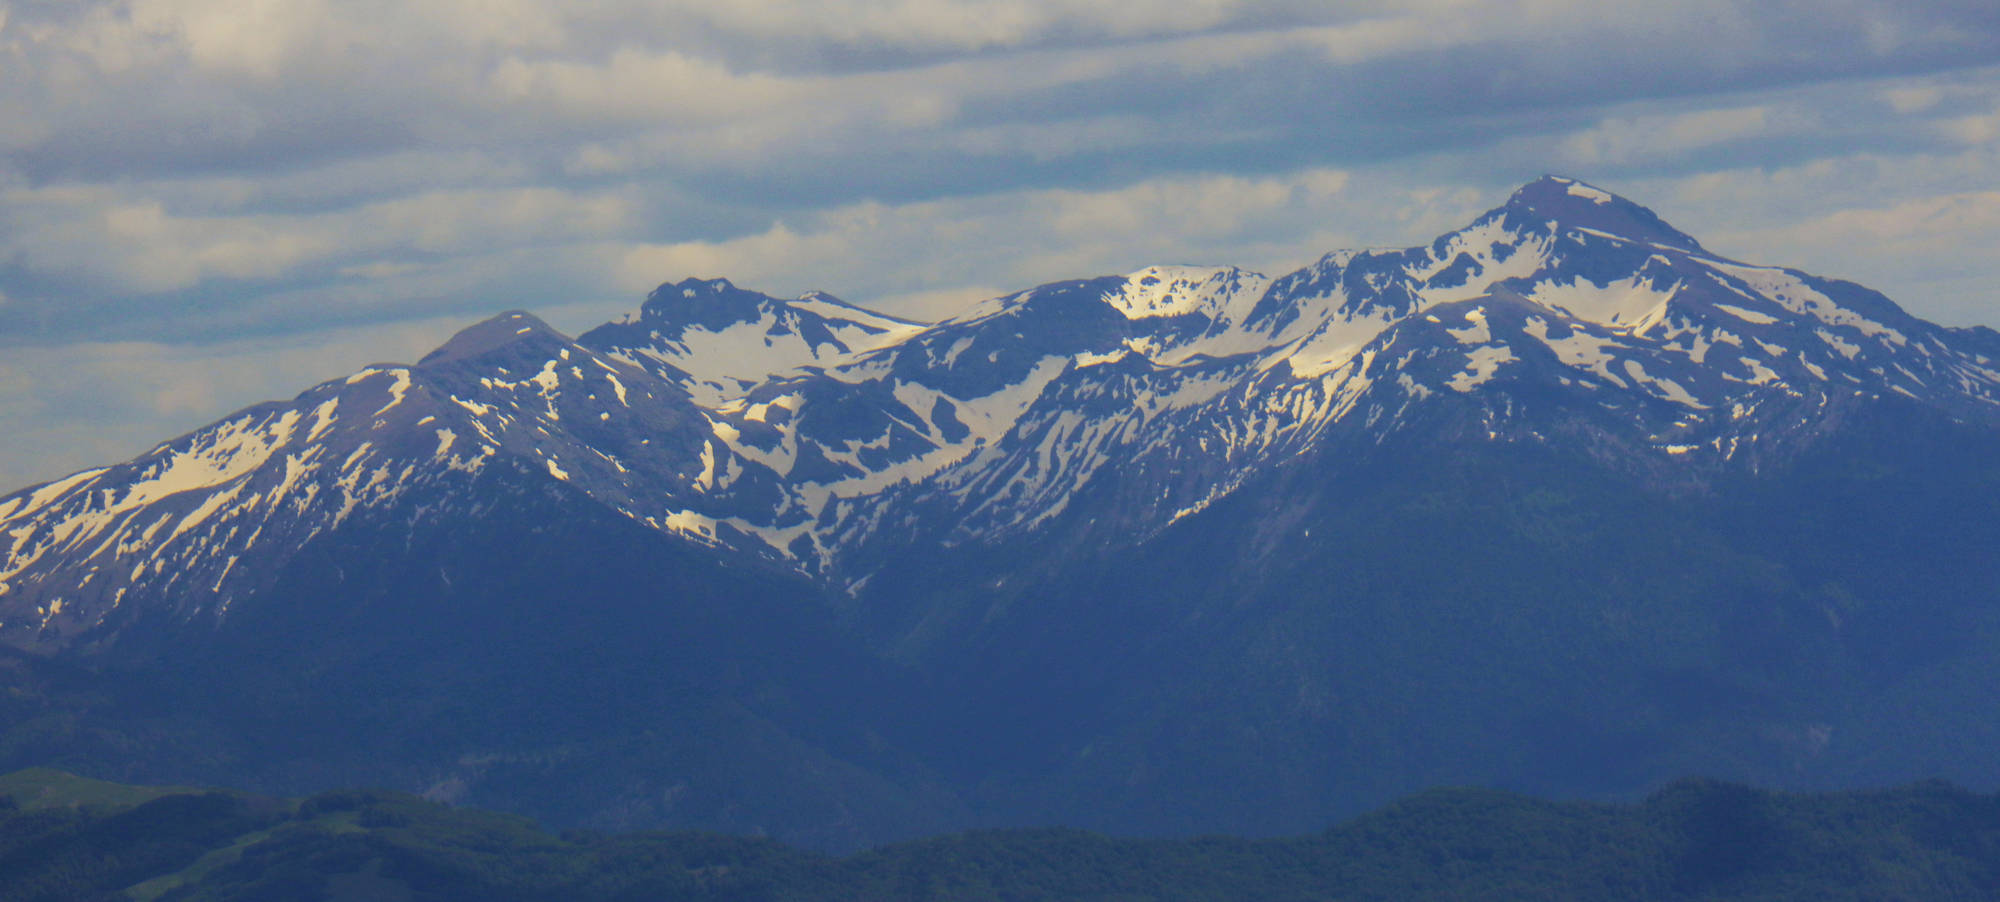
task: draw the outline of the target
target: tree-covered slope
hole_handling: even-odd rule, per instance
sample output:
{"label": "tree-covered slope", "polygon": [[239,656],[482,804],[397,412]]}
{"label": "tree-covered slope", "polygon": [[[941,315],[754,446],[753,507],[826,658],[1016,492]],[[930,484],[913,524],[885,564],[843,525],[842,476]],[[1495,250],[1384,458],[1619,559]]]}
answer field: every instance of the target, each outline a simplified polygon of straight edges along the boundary
{"label": "tree-covered slope", "polygon": [[1032,829],[963,833],[885,847],[843,858],[804,852],[764,839],[715,834],[546,832],[520,817],[453,808],[390,792],[344,791],[291,800],[198,790],[110,793],[55,771],[0,777],[10,795],[0,802],[0,885],[21,902],[91,899],[192,900],[757,900],[1382,900],[1425,898],[1516,900],[1984,899],[2000,891],[2000,799],[1934,783],[1883,791],[1791,795],[1702,780],[1680,781],[1635,805],[1556,803],[1489,791],[1436,789],[1316,834],[1278,839],[1132,840],[1069,830]]}

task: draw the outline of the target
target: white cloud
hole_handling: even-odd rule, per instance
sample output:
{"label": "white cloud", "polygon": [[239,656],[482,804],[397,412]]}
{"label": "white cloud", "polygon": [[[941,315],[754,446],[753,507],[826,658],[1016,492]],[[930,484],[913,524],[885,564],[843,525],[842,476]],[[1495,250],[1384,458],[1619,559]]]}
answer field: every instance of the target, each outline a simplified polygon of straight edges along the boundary
{"label": "white cloud", "polygon": [[1740,140],[1802,130],[1813,125],[1809,116],[1796,112],[1781,112],[1767,106],[1749,106],[1608,119],[1591,128],[1570,136],[1561,143],[1566,159],[1580,165],[1623,164],[1673,157],[1694,150]]}
{"label": "white cloud", "polygon": [[823,92],[815,80],[783,77],[760,73],[736,73],[717,63],[677,52],[649,53],[622,48],[601,64],[570,60],[526,60],[516,57],[501,62],[490,75],[493,101],[517,115],[564,118],[599,117],[624,120],[656,120],[665,118],[681,123],[720,121],[763,114],[776,107],[804,102]]}
{"label": "white cloud", "polygon": [[1734,246],[1752,247],[1779,260],[1825,275],[1848,278],[1882,291],[1916,315],[1958,325],[2000,323],[2000,295],[1994,294],[1988,262],[1993,247],[2000,246],[2000,191],[1976,191],[1914,198],[1885,206],[1842,208],[1776,227],[1722,234],[1719,238]]}
{"label": "white cloud", "polygon": [[210,422],[227,411],[270,399],[291,396],[314,383],[339,376],[374,362],[415,360],[465,324],[453,318],[205,345],[179,345],[145,342],[91,343],[39,348],[10,348],[0,359],[0,420],[13,426],[0,431],[0,485],[11,487],[58,477],[83,466],[130,458],[169,438]]}
{"label": "white cloud", "polygon": [[634,245],[618,260],[619,285],[634,293],[683,277],[727,275],[742,284],[780,294],[822,289],[868,305],[893,298],[896,313],[927,318],[942,317],[978,293],[974,286],[1021,286],[1055,279],[1131,270],[1150,263],[1179,261],[1299,266],[1333,247],[1318,247],[1324,221],[1337,217],[1349,175],[1339,170],[1311,170],[1287,175],[1257,178],[1223,175],[1171,177],[1103,191],[1041,190],[893,206],[869,202],[813,214],[796,224],[781,222],[760,233],[726,240]]}
{"label": "white cloud", "polygon": [[1956,142],[1969,145],[1986,145],[1995,143],[1996,139],[2000,139],[2000,110],[1989,113],[1947,118],[1936,121],[1933,127]]}
{"label": "white cloud", "polygon": [[1944,98],[1944,90],[1934,85],[1920,85],[1911,87],[1902,87],[1887,89],[1882,94],[1884,100],[1895,112],[1903,114],[1920,113],[1936,107]]}
{"label": "white cloud", "polygon": [[1991,189],[1996,155],[1988,149],[1950,154],[1858,154],[1820,159],[1794,166],[1722,170],[1639,182],[1629,190],[1716,252],[1755,263],[1789,266],[1824,276],[1847,279],[1880,291],[1916,315],[1955,325],[2000,324],[2000,297],[1992,292],[1991,247],[2000,246],[2000,195]]}
{"label": "white cloud", "polygon": [[434,253],[483,253],[533,243],[564,243],[616,234],[630,227],[636,215],[631,202],[615,193],[577,194],[551,188],[439,191],[367,203],[351,209],[319,214],[177,215],[155,199],[128,199],[119,188],[59,188],[0,192],[0,222],[8,227],[0,237],[0,257],[10,256],[28,271],[71,276],[108,290],[153,293],[190,288],[209,280],[269,280],[309,265],[381,254]]}

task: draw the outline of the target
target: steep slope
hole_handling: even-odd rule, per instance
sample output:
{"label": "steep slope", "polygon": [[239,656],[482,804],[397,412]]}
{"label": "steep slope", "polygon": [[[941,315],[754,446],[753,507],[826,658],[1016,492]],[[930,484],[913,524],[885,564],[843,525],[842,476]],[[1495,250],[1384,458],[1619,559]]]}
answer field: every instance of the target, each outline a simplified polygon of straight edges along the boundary
{"label": "steep slope", "polygon": [[689,440],[704,421],[682,390],[630,365],[596,356],[524,313],[509,313],[468,329],[415,366],[377,366],[313,388],[291,401],[263,404],[161,446],[132,462],[76,474],[0,501],[0,638],[17,647],[46,648],[110,640],[136,614],[209,624],[228,615],[235,600],[265,586],[291,554],[362,512],[394,508],[406,512],[410,528],[460,521],[491,505],[469,490],[482,473],[500,465],[537,472],[550,481],[588,483],[595,497],[638,518],[664,514],[672,494],[700,465],[700,445]]}
{"label": "steep slope", "polygon": [[901,548],[942,535],[947,544],[1002,540],[1038,529],[1094,481],[1133,484],[1135,493],[1112,513],[1125,534],[1142,537],[1227,495],[1245,480],[1297,454],[1350,438],[1376,442],[1437,407],[1476,405],[1486,441],[1587,441],[1637,469],[1679,471],[1693,478],[1785,458],[1841,422],[1835,411],[1887,397],[1911,399],[1956,419],[1993,423],[2000,408],[2000,337],[1988,330],[1951,330],[1921,322],[1865,288],[1720,259],[1640,207],[1569,180],[1546,179],[1523,188],[1504,206],[1423,249],[1335,254],[1277,280],[1226,268],[1153,268],[1125,277],[1058,283],[1006,297],[844,363],[776,378],[716,407],[719,447],[760,463],[742,475],[754,501],[697,508],[804,566],[855,584]]}
{"label": "steep slope", "polygon": [[1540,445],[1403,440],[1300,457],[1142,543],[1109,547],[1083,512],[1019,542],[913,554],[871,580],[855,607],[870,630],[962,699],[961,715],[938,727],[936,752],[978,807],[1014,823],[1056,822],[1147,833],[1297,830],[1424,786],[1476,784],[1565,795],[1629,797],[1683,773],[1710,773],[1796,786],[1848,786],[1937,774],[1990,786],[1996,703],[1975,685],[2000,673],[2000,566],[1986,550],[2000,542],[2000,462],[1994,437],[1907,408],[1862,419],[1789,464],[1715,480],[1704,490],[1646,483],[1590,454]]}
{"label": "steep slope", "polygon": [[725,279],[693,280],[662,286],[649,295],[637,315],[593,329],[581,336],[581,343],[606,350],[681,386],[710,406],[740,394],[775,375],[845,362],[868,351],[904,340],[924,326],[859,308],[817,291],[789,301],[738,288]]}
{"label": "steep slope", "polygon": [[[918,824],[1072,822],[1121,831],[1298,830],[1430,784],[1475,782],[1561,794],[1631,794],[1693,769],[1805,786],[1945,774],[1977,782],[1999,765],[1979,724],[2000,722],[1985,685],[2000,677],[2000,522],[2000,333],[1927,324],[1864,287],[1722,258],[1635,203],[1553,176],[1427,247],[1336,253],[1277,278],[1226,267],[1170,266],[1038,286],[928,325],[893,320],[819,294],[783,301],[711,278],[662,285],[635,315],[570,339],[518,312],[475,325],[414,366],[379,366],[240,413],[124,463],[0,497],[0,643],[18,651],[14,764],[45,753],[159,779],[243,772],[273,791],[368,779],[531,811],[567,823],[767,827],[832,845],[891,837]],[[67,693],[39,688],[68,666],[97,672]]]}

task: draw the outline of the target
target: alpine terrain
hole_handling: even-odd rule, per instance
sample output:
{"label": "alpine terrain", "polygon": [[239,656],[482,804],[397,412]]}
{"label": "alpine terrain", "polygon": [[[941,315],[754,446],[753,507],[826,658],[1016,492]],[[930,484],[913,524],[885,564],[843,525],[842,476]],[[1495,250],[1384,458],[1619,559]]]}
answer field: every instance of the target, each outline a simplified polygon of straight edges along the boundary
{"label": "alpine terrain", "polygon": [[380,365],[235,414],[139,457],[0,497],[1,770],[46,763],[114,779],[228,783],[284,793],[367,781],[603,829],[664,825],[759,831],[836,849],[980,824],[1066,824],[1127,833],[1307,831],[1420,787],[1457,783],[1578,797],[1633,798],[1688,773],[1821,788],[1938,776],[1989,786],[2000,765],[2000,333],[1932,325],[1863,286],[1716,255],[1645,208],[1580,182],[1548,176],[1424,248],[1334,252],[1290,274],[1183,265],[1040,285],[933,324],[897,320],[819,293],[783,300],[710,278],[661,285],[635,314],[571,338],[518,311],[472,326],[414,365]]}

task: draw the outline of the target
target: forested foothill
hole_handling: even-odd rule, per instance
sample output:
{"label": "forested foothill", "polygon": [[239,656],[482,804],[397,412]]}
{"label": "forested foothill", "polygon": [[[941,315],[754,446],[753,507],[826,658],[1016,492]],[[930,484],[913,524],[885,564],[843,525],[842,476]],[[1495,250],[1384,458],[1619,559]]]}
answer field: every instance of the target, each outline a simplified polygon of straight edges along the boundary
{"label": "forested foothill", "polygon": [[1314,835],[1279,838],[1125,839],[1066,829],[1017,829],[959,833],[832,858],[762,838],[690,832],[549,832],[518,816],[448,806],[401,793],[355,789],[285,800],[222,790],[123,786],[38,768],[0,777],[0,886],[9,900],[521,900],[1502,900],[1989,899],[2000,893],[2000,798],[1933,782],[1875,791],[1791,795],[1709,780],[1683,779],[1634,804],[1553,802],[1479,789],[1430,790]]}

